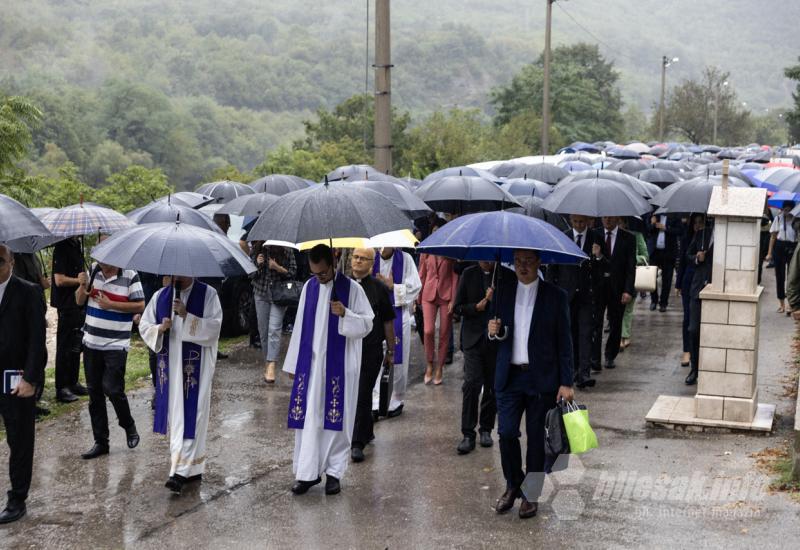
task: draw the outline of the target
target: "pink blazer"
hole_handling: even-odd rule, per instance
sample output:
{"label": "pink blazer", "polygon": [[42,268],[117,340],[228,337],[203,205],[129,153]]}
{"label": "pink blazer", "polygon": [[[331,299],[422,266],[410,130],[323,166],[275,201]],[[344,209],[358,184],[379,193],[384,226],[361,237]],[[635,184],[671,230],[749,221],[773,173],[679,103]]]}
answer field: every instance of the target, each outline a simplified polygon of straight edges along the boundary
{"label": "pink blazer", "polygon": [[419,274],[422,284],[421,301],[430,302],[434,302],[439,299],[449,302],[455,299],[458,282],[458,276],[454,271],[455,261],[443,257],[425,254],[421,254],[419,265]]}

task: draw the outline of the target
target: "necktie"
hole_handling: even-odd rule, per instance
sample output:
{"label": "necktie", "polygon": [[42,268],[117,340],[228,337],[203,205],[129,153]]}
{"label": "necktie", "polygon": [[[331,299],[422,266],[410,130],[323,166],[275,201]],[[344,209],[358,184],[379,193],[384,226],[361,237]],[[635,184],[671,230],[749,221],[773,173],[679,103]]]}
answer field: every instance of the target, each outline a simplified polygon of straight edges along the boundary
{"label": "necktie", "polygon": [[582,234],[578,234],[576,239],[576,243],[578,247],[578,248],[582,248]]}
{"label": "necktie", "polygon": [[607,253],[609,257],[612,255],[612,235],[611,231],[607,231],[606,236],[606,247]]}

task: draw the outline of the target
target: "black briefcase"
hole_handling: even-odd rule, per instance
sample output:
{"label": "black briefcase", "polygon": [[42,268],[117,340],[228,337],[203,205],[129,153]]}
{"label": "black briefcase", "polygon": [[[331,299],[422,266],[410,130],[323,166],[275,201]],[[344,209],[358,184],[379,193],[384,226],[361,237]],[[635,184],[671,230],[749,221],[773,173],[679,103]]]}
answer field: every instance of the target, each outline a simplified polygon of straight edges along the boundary
{"label": "black briefcase", "polygon": [[563,400],[546,413],[545,422],[545,454],[550,457],[555,457],[561,454],[570,454],[569,442],[562,417],[566,410],[566,405]]}
{"label": "black briefcase", "polygon": [[393,390],[394,366],[387,363],[386,359],[387,355],[385,353],[381,373],[379,390],[379,402],[378,415],[385,417],[388,413],[391,397]]}

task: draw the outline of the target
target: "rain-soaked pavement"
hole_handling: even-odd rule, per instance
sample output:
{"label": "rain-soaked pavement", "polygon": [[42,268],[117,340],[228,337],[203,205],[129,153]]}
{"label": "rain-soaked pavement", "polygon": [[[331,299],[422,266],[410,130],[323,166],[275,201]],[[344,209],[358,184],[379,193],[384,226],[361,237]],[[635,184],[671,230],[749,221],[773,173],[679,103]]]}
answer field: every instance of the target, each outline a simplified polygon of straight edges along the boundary
{"label": "rain-soaked pavement", "polygon": [[[497,446],[457,457],[455,447],[459,441],[461,368],[460,353],[445,372],[445,383],[439,387],[423,386],[419,339],[414,335],[412,382],[402,417],[379,422],[366,462],[349,466],[341,495],[326,497],[319,485],[300,498],[290,494],[293,435],[285,426],[289,381],[284,377],[273,388],[263,385],[257,353],[244,348],[216,366],[208,447],[208,467],[202,485],[174,498],[163,486],[168,472],[167,441],[146,431],[151,422],[148,388],[131,395],[133,413],[144,439],[135,451],[125,448],[122,429],[113,429],[110,455],[89,462],[78,457],[92,444],[87,408],[38,425],[34,479],[25,520],[0,528],[1,548],[368,548],[655,547],[795,545],[800,538],[799,505],[783,494],[763,494],[752,453],[779,445],[790,436],[795,400],[783,395],[794,322],[774,312],[773,272],[764,270],[767,287],[763,297],[759,383],[761,401],[778,404],[777,429],[770,436],[679,432],[645,427],[644,416],[659,394],[692,395],[695,391],[682,383],[688,369],[679,367],[680,305],[674,298],[667,313],[649,312],[646,303],[637,303],[632,346],[619,357],[617,370],[600,373],[597,388],[577,394],[580,401],[587,404],[601,445],[555,476],[535,518],[521,521],[515,513],[497,517],[491,506],[504,488]],[[1,446],[0,464],[6,465],[7,447]],[[5,489],[8,475],[3,465],[0,488]]]}

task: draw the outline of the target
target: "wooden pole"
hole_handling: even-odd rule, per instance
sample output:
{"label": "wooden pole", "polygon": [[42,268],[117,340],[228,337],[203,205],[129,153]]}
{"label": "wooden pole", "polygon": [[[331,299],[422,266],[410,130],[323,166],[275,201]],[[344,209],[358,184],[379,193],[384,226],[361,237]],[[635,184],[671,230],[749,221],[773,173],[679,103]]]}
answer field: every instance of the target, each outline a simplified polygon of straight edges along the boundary
{"label": "wooden pole", "polygon": [[382,173],[389,174],[392,169],[391,103],[391,67],[390,12],[390,0],[375,0],[375,95],[374,150],[375,167]]}

